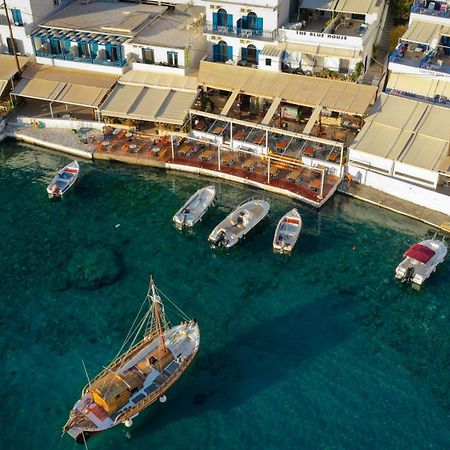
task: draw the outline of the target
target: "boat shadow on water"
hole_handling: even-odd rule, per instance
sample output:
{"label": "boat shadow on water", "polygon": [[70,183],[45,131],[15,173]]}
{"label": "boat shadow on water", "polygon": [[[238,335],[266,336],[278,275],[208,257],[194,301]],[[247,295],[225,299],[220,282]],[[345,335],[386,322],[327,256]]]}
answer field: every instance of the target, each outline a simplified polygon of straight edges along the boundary
{"label": "boat shadow on water", "polygon": [[131,431],[131,438],[141,439],[163,429],[167,425],[183,420],[188,416],[197,416],[215,410],[225,412],[237,407],[264,392],[275,388],[287,378],[293,378],[297,372],[331,349],[339,346],[351,337],[353,325],[342,316],[333,311],[329,299],[322,300],[304,304],[282,315],[260,323],[234,338],[216,350],[208,351],[208,336],[204,336],[197,359],[182,381],[175,385],[168,394],[169,401],[163,405],[159,404],[140,415]]}

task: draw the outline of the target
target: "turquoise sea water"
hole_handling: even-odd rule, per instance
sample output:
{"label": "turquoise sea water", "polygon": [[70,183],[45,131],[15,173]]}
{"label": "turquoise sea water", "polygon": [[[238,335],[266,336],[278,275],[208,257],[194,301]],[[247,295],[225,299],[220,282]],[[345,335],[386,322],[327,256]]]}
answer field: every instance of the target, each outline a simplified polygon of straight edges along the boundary
{"label": "turquoise sea water", "polygon": [[[450,449],[450,304],[448,295],[450,268],[448,260],[419,294],[394,282],[393,271],[406,247],[428,232],[422,224],[338,195],[320,213],[290,200],[237,185],[215,182],[220,193],[218,204],[192,232],[179,232],[171,224],[172,215],[192,192],[213,180],[175,173],[115,165],[82,163],[80,181],[62,202],[49,202],[44,188],[56,170],[70,160],[66,157],[34,148],[5,143],[0,146],[0,266],[2,273],[0,293],[0,353],[2,449],[64,449],[81,448],[67,436],[60,438],[60,430],[85,381],[81,358],[92,376],[115,355],[146,293],[149,273],[153,272],[158,286],[187,313],[199,320],[202,336],[199,355],[184,377],[169,392],[166,404],[155,404],[135,419],[132,429],[118,427],[89,440],[89,449],[376,449]],[[206,239],[210,231],[231,207],[253,195],[270,199],[272,214],[252,237],[228,253],[210,251]],[[294,205],[303,213],[304,230],[292,257],[271,253],[272,236],[278,218]]]}

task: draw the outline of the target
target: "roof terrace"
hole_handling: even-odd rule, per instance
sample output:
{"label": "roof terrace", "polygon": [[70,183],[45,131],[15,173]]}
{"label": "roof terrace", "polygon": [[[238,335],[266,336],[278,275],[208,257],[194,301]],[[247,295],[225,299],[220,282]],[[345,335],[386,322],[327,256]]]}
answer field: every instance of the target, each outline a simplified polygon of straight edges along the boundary
{"label": "roof terrace", "polygon": [[411,12],[413,13],[446,18],[450,18],[450,5],[447,0],[443,1],[435,0],[416,0],[413,4],[411,8]]}

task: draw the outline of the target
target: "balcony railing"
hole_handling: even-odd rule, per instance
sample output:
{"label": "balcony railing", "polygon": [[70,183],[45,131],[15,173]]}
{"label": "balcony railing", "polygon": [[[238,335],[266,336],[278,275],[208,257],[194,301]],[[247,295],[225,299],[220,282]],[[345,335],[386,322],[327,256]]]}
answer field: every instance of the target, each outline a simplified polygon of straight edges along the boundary
{"label": "balcony railing", "polygon": [[411,12],[414,13],[428,15],[439,17],[448,18],[450,18],[450,10],[446,9],[447,10],[436,10],[428,8],[424,6],[424,3],[417,1],[416,1],[411,8]]}
{"label": "balcony railing", "polygon": [[271,41],[275,39],[277,35],[277,31],[276,29],[272,31],[266,30],[257,30],[241,28],[230,26],[224,26],[214,25],[210,22],[206,22],[204,26],[204,33],[208,34],[212,34],[249,39]]}
{"label": "balcony railing", "polygon": [[68,61],[95,64],[106,66],[122,67],[128,64],[126,60],[113,61],[109,60],[104,60],[96,58],[92,58],[78,57],[71,54],[70,53],[66,54],[55,54],[44,52],[46,51],[36,50],[36,56],[41,57],[56,59],[64,60]]}

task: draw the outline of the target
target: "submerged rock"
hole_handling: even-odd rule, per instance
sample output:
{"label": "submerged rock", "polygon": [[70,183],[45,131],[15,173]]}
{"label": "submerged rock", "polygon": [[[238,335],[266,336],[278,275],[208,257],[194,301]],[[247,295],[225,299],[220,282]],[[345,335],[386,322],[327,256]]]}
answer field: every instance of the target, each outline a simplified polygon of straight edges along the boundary
{"label": "submerged rock", "polygon": [[86,251],[75,254],[70,260],[67,266],[67,279],[68,283],[79,288],[89,289],[104,286],[112,283],[120,276],[121,270],[120,262],[118,257],[112,250],[105,248],[98,248],[94,249],[86,249]]}

